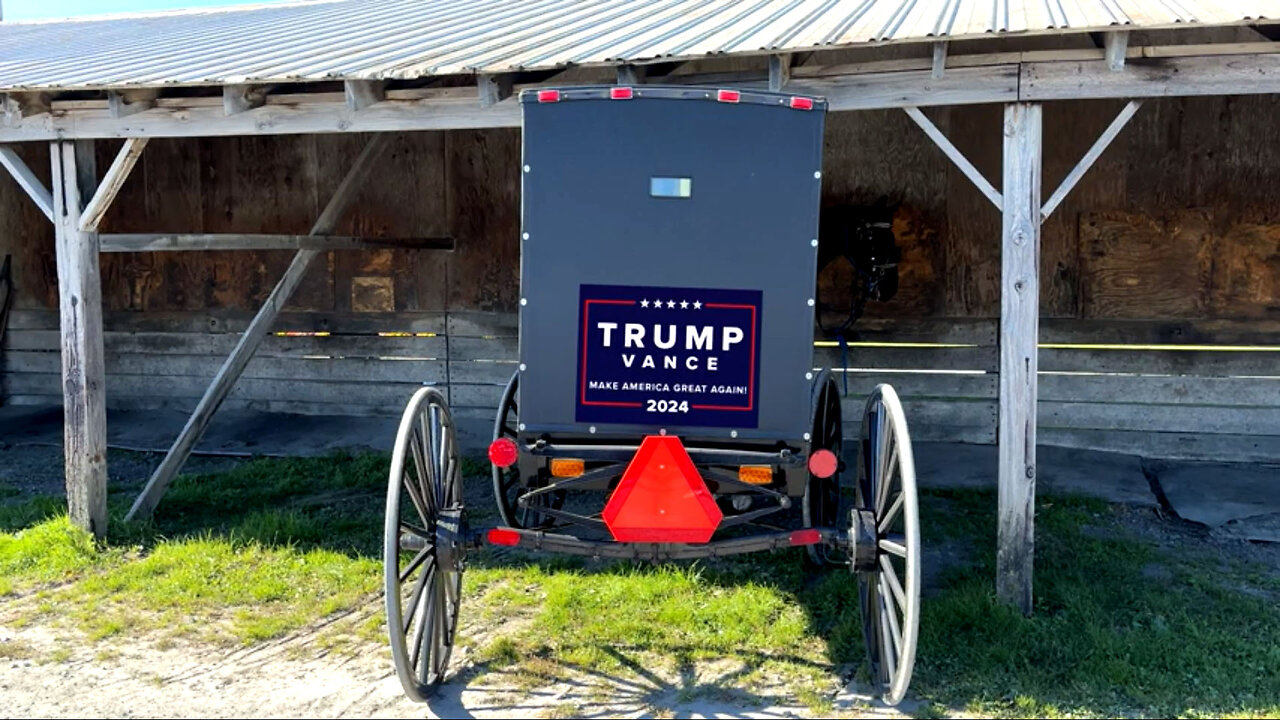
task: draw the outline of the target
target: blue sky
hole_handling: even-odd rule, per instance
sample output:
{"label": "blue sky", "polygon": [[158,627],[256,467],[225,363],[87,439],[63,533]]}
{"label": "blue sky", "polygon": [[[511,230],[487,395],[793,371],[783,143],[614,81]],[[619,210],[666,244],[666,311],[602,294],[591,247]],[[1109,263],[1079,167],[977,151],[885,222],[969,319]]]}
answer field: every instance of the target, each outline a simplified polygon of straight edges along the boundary
{"label": "blue sky", "polygon": [[0,0],[4,20],[57,18],[127,12],[140,12],[178,9],[182,8],[256,4],[273,0]]}

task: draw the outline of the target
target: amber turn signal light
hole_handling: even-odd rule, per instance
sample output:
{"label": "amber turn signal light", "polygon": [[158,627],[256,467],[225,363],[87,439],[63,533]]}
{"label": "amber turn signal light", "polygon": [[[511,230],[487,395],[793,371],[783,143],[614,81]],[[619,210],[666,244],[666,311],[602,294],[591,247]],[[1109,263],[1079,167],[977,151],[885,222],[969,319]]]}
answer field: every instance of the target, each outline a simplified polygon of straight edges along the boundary
{"label": "amber turn signal light", "polygon": [[773,476],[773,470],[771,466],[765,465],[744,465],[739,467],[738,478],[741,482],[754,485],[764,485],[772,482]]}
{"label": "amber turn signal light", "polygon": [[581,476],[585,470],[585,464],[582,459],[564,458],[554,458],[550,460],[550,470],[553,477],[562,478],[568,478]]}

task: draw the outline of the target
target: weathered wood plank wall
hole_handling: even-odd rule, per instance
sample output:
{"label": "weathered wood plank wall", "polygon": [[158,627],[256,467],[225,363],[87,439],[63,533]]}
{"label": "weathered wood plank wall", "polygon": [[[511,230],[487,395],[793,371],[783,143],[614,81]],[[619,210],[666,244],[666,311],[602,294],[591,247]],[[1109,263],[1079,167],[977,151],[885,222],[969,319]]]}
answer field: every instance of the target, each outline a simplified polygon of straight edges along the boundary
{"label": "weathered wood plank wall", "polygon": [[[1189,457],[1280,458],[1280,354],[1256,350],[1194,351],[1169,347],[1189,344],[1280,346],[1280,222],[1273,205],[1280,192],[1280,148],[1272,140],[1280,99],[1264,96],[1149,101],[1042,228],[1041,329],[1041,441]],[[519,241],[519,134],[506,130],[406,134],[397,138],[385,164],[336,233],[369,237],[455,236],[456,252],[392,250],[330,253],[312,268],[278,330],[330,335],[273,337],[246,373],[227,405],[306,412],[395,413],[415,382],[447,383],[460,414],[484,418],[514,367]],[[900,292],[890,303],[872,303],[846,351],[833,342],[816,348],[816,364],[846,369],[849,422],[861,412],[859,395],[883,379],[900,387],[917,438],[994,442],[1001,216],[900,110],[834,114],[828,118],[824,203],[869,203],[883,196],[900,205],[892,221],[903,251]],[[102,259],[109,402],[118,407],[192,406],[248,319],[288,264],[290,252],[105,254]],[[229,232],[304,233],[362,145],[362,137],[318,136],[152,141],[103,223],[102,232]],[[14,254],[15,309],[0,361],[0,390],[9,402],[58,402],[56,288],[51,226],[15,184],[0,177],[0,253]],[[1118,101],[1045,105],[1044,189],[1049,193],[1124,104]],[[1000,180],[1002,108],[979,106],[925,111],[989,180]],[[824,299],[837,296],[848,280],[848,268],[832,267],[820,276]],[[24,159],[48,183],[47,148],[20,147]],[[1161,348],[1069,348],[1062,345],[1117,343]],[[110,162],[119,144],[98,143],[100,167]]]}

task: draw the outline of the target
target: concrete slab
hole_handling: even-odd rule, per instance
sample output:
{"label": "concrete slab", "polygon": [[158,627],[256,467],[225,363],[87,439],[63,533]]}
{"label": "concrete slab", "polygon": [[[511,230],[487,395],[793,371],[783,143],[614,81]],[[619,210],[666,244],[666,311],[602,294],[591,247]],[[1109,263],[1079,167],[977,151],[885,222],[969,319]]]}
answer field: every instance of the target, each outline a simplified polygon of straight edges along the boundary
{"label": "concrete slab", "polygon": [[[1038,446],[1037,451],[1037,493],[1078,494],[1096,497],[1112,502],[1153,506],[1157,504],[1143,471],[1141,458],[1132,455],[1045,446]],[[952,443],[916,443],[914,447],[918,482],[922,488],[955,489],[969,488],[996,490],[998,450],[995,446]]]}
{"label": "concrete slab", "polygon": [[[1155,477],[1173,509],[1181,517],[1216,529],[1235,521],[1258,518],[1257,527],[1262,528],[1267,524],[1262,521],[1267,516],[1280,515],[1280,465],[1150,461],[1147,468]],[[1237,522],[1235,530],[1245,530],[1249,524]]]}

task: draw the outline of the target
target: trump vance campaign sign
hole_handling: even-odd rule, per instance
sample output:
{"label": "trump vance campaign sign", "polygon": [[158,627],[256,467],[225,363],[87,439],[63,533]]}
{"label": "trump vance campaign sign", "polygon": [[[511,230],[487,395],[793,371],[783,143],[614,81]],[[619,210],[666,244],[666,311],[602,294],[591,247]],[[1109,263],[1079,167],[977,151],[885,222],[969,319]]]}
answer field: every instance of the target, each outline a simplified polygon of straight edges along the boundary
{"label": "trump vance campaign sign", "polygon": [[755,290],[596,285],[581,285],[580,302],[576,421],[585,422],[754,428],[758,426],[759,340],[762,292]]}

